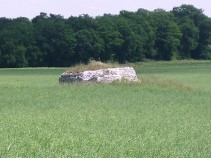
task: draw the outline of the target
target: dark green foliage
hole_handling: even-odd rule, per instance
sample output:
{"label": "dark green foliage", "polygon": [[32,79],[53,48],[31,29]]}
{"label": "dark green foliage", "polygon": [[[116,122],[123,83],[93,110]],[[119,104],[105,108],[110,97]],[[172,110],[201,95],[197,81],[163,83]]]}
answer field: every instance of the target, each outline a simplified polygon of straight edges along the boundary
{"label": "dark green foliage", "polygon": [[121,63],[142,61],[146,59],[159,60],[186,59],[211,59],[211,19],[204,15],[202,9],[198,9],[191,5],[181,5],[183,6],[173,8],[172,11],[168,12],[162,9],[158,9],[150,11],[140,8],[136,12],[122,11],[117,15],[113,15],[107,14],[93,18],[88,15],[81,15],[77,17],[69,17],[67,20],[60,15],[41,13],[30,21],[29,19],[22,17],[14,19],[0,18],[0,67],[14,67],[57,66],[70,66],[79,63],[87,63],[91,59],[105,61],[117,61]]}
{"label": "dark green foliage", "polygon": [[4,18],[2,23],[1,21],[0,24],[2,24],[0,34],[0,52],[1,52],[0,56],[1,60],[0,65],[2,67],[20,67],[27,66],[26,54],[27,46],[28,48],[31,44],[32,46],[33,38],[33,27],[30,21],[26,18],[18,18],[16,19],[7,21],[6,22]]}
{"label": "dark green foliage", "polygon": [[46,17],[47,15],[43,16],[41,13],[40,16],[35,17],[32,21],[34,28],[35,33],[36,47],[38,48],[42,55],[39,57],[41,58],[43,62],[43,66],[70,66],[71,62],[74,60],[73,57],[75,46],[76,45],[75,38],[75,34],[71,28],[70,29],[66,23],[65,24],[66,21],[62,16],[50,14],[50,17]]}
{"label": "dark green foliage", "polygon": [[166,11],[159,9],[157,10],[155,10],[152,15],[153,19],[153,23],[155,30],[156,34],[155,43],[155,47],[157,51],[156,55],[156,59],[159,60],[171,60],[175,55],[176,54],[173,54],[178,52],[178,48],[180,45],[180,41],[181,33],[179,27],[175,21],[173,20],[174,18],[172,14],[166,12]]}
{"label": "dark green foliage", "polygon": [[183,6],[173,8],[173,10],[172,11],[176,18],[183,34],[181,41],[180,49],[181,57],[184,58],[205,59],[210,59],[209,40],[210,42],[211,36],[211,19],[204,15],[202,9],[198,9],[191,5],[181,5]]}

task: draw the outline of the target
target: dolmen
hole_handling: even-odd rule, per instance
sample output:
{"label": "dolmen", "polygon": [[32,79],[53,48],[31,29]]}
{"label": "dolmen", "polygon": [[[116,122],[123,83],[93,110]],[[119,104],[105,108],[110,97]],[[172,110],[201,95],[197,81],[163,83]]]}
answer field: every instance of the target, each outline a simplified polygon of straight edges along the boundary
{"label": "dolmen", "polygon": [[109,83],[126,81],[129,82],[140,82],[138,79],[135,71],[134,68],[130,67],[121,67],[117,68],[110,68],[94,70],[88,70],[80,72],[73,73],[68,71],[63,73],[59,78],[59,82],[62,83],[72,83],[76,82],[87,83]]}

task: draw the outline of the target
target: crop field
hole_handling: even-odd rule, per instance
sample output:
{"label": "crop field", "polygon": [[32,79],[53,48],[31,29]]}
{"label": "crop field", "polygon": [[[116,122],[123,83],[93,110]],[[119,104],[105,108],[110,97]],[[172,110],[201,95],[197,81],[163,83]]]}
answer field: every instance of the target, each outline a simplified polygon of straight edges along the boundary
{"label": "crop field", "polygon": [[59,76],[66,68],[32,68],[10,69],[0,69],[0,157],[4,158],[23,157],[35,157],[40,158],[55,157],[83,157],[87,158],[132,157],[160,157],[165,158],[174,157],[192,157],[211,158],[211,61],[176,61],[174,62],[152,62],[132,64],[136,70],[139,78],[142,82],[138,84],[118,83],[108,85],[104,84],[69,84],[59,85],[58,80]]}

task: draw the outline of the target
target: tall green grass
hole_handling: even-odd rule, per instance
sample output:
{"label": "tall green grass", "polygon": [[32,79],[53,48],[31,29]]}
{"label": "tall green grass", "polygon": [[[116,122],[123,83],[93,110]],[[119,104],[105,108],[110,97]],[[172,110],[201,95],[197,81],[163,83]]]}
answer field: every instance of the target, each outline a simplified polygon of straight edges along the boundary
{"label": "tall green grass", "polygon": [[163,63],[155,64],[144,63],[134,65],[142,84],[113,84],[109,85],[101,84],[75,84],[59,85],[58,80],[59,75],[66,69],[58,68],[4,69],[0,69],[0,157],[112,157],[211,157],[211,92],[210,82],[211,74],[211,63],[196,63],[179,64]]}

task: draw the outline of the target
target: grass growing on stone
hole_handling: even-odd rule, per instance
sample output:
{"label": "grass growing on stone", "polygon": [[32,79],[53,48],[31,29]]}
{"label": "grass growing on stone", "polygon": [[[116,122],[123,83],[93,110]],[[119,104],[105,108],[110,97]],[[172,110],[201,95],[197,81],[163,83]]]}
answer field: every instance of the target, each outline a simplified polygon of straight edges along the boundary
{"label": "grass growing on stone", "polygon": [[105,63],[98,61],[92,60],[87,64],[80,64],[72,67],[67,70],[66,72],[70,73],[74,73],[81,72],[88,70],[93,70],[104,69],[111,68],[120,67],[122,66],[117,64],[111,63]]}
{"label": "grass growing on stone", "polygon": [[92,157],[204,157],[210,158],[211,154],[211,109],[211,62],[205,63],[199,63],[195,61],[192,63],[180,64],[162,63],[157,64],[144,63],[134,65],[142,84],[115,84],[107,85],[103,84],[99,85],[95,84],[78,84],[58,85],[58,79],[59,75],[66,70],[59,68],[43,68],[21,69],[0,69],[0,157]]}

